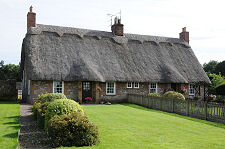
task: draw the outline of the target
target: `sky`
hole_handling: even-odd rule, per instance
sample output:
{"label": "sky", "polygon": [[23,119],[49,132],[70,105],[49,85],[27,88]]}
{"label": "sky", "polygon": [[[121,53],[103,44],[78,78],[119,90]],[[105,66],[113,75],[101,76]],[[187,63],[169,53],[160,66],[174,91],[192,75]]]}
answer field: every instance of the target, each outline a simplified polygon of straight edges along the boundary
{"label": "sky", "polygon": [[138,34],[179,38],[179,34],[183,27],[187,27],[190,37],[190,44],[194,52],[201,64],[208,62],[211,60],[224,61],[225,57],[225,4],[225,0],[143,0],[0,0],[0,60],[4,60],[7,63],[11,63],[18,64],[20,61],[22,42],[26,32],[26,19],[29,8],[32,5],[37,18],[37,24],[41,24],[63,26],[88,29],[107,31],[111,31],[110,24],[110,17],[106,14],[116,14],[121,10],[122,23],[124,24],[124,32],[129,33]]}

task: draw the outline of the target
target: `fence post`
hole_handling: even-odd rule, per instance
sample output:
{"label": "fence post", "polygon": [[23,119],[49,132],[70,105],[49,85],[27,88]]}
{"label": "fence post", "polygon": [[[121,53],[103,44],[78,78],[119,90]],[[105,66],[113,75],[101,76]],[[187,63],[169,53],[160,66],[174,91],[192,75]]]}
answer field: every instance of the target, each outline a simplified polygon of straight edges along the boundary
{"label": "fence post", "polygon": [[189,116],[189,100],[187,98],[186,103],[186,116]]}
{"label": "fence post", "polygon": [[205,101],[204,104],[205,117],[205,120],[207,120],[207,115],[208,117],[207,110],[208,112],[207,107],[207,101]]}

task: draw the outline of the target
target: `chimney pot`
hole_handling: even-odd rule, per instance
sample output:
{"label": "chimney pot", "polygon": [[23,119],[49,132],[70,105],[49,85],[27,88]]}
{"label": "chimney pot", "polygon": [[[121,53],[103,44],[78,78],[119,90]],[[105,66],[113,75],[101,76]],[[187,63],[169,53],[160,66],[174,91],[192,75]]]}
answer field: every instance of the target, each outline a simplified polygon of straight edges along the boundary
{"label": "chimney pot", "polygon": [[30,9],[30,11],[31,13],[33,8],[31,4]]}

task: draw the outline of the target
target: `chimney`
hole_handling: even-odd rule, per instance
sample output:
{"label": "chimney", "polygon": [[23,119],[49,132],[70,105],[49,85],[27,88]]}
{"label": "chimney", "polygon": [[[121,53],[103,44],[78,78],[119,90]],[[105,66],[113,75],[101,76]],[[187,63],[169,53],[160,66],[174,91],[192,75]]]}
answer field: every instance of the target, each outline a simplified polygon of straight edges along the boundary
{"label": "chimney", "polygon": [[115,16],[114,23],[111,27],[111,29],[113,34],[119,36],[123,36],[123,26],[125,25],[121,24],[121,19],[120,19],[116,17]]}
{"label": "chimney", "polygon": [[180,34],[180,39],[182,39],[189,43],[189,32],[186,31],[186,27],[184,27],[183,29],[182,27],[182,32]]}
{"label": "chimney", "polygon": [[32,12],[33,7],[31,6],[30,5],[30,10],[27,15],[27,30],[31,27],[35,27],[36,25],[36,13]]}

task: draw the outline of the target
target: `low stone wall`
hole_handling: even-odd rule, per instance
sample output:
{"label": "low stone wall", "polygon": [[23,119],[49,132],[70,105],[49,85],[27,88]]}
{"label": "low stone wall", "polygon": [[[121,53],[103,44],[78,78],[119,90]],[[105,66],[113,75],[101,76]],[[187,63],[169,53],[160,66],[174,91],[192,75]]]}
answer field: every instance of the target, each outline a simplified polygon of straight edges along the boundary
{"label": "low stone wall", "polygon": [[10,80],[4,81],[6,80],[0,80],[0,99],[8,99],[15,98],[17,95],[16,85],[16,81],[14,80]]}

